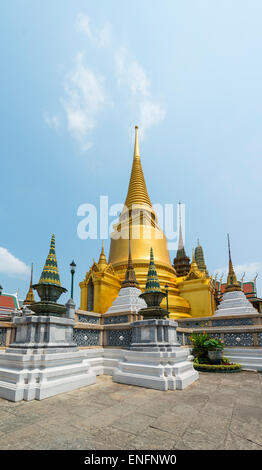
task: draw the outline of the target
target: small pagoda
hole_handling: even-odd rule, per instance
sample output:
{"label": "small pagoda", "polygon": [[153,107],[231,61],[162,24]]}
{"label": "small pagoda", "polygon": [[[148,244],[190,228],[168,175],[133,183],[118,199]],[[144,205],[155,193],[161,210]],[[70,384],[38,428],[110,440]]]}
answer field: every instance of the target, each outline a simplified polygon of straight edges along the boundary
{"label": "small pagoda", "polygon": [[189,273],[190,269],[190,259],[186,254],[184,246],[182,231],[181,216],[181,204],[179,201],[179,236],[178,247],[176,256],[173,261],[173,267],[175,268],[177,276],[179,277],[181,276],[185,276]]}
{"label": "small pagoda", "polygon": [[53,233],[51,240],[49,252],[40,278],[39,283],[32,286],[37,292],[40,298],[40,302],[36,302],[30,305],[30,309],[37,314],[44,315],[58,315],[65,314],[66,308],[63,304],[57,304],[57,301],[61,295],[67,291],[67,289],[61,286],[60,278],[59,273],[56,256],[55,247],[55,236]]}
{"label": "small pagoda", "polygon": [[258,314],[258,312],[252,305],[246,297],[242,289],[240,284],[237,280],[232,261],[231,257],[231,253],[229,235],[228,236],[228,245],[229,267],[227,279],[227,283],[223,295],[222,300],[218,306],[217,310],[215,312],[215,316],[225,316],[254,314]]}
{"label": "small pagoda", "polygon": [[142,315],[144,319],[164,319],[168,314],[168,312],[160,307],[160,305],[164,297],[166,297],[166,294],[162,292],[158,278],[154,260],[154,256],[152,246],[150,252],[150,261],[148,271],[146,286],[144,293],[139,296],[147,303],[147,307],[140,310],[140,315]]}
{"label": "small pagoda", "polygon": [[196,248],[195,249],[195,260],[200,271],[204,273],[205,273],[206,276],[209,277],[209,274],[205,263],[204,252],[202,247],[199,242],[199,238],[197,242],[198,243]]}

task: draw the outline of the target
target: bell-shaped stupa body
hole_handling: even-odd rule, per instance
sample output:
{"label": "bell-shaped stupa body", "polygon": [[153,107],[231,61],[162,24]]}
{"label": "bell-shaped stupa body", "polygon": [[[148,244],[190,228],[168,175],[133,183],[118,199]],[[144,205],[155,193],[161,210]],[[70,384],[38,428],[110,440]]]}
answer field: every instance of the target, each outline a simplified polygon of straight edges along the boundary
{"label": "bell-shaped stupa body", "polygon": [[151,203],[148,193],[142,168],[138,142],[138,129],[136,126],[134,156],[131,174],[126,201],[118,222],[114,227],[114,231],[111,235],[111,240],[109,258],[109,263],[113,266],[114,272],[123,282],[125,275],[128,262],[127,256],[130,231],[133,264],[135,271],[137,280],[142,291],[144,291],[146,283],[148,266],[150,259],[150,248],[153,248],[155,263],[161,288],[164,290],[166,285],[168,285],[169,291],[169,306],[170,316],[176,318],[190,316],[190,307],[188,301],[182,298],[179,294],[176,282],[176,273],[174,268],[171,263],[165,235],[158,225],[156,215]]}

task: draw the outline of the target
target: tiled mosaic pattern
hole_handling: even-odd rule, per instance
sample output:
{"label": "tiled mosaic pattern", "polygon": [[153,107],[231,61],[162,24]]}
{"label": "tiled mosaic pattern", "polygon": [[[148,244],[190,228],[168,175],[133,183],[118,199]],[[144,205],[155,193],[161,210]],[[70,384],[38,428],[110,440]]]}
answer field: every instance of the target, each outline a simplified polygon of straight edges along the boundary
{"label": "tiled mosaic pattern", "polygon": [[184,328],[203,328],[208,327],[208,321],[195,321],[193,322],[185,321],[183,322],[178,322],[179,327]]}
{"label": "tiled mosaic pattern", "polygon": [[126,315],[118,315],[120,316],[105,317],[104,320],[104,324],[110,324],[127,323],[128,321],[128,316]]}
{"label": "tiled mosaic pattern", "polygon": [[250,347],[254,346],[253,339],[253,335],[250,333],[225,333],[224,336],[224,341],[226,346],[234,346],[238,347],[245,346],[250,346]]}
{"label": "tiled mosaic pattern", "polygon": [[177,332],[177,339],[180,344],[181,346],[183,342],[183,334],[179,332]]}
{"label": "tiled mosaic pattern", "polygon": [[108,346],[112,346],[129,347],[129,346],[131,342],[131,330],[108,330],[107,333],[107,344]]}
{"label": "tiled mosaic pattern", "polygon": [[212,326],[216,327],[223,326],[236,326],[253,325],[253,319],[251,318],[247,318],[239,319],[241,318],[238,318],[234,319],[229,319],[213,320],[212,322]]}
{"label": "tiled mosaic pattern", "polygon": [[73,339],[75,343],[79,346],[99,346],[100,332],[100,330],[77,329],[76,329],[74,329],[73,334]]}
{"label": "tiled mosaic pattern", "polygon": [[5,346],[6,342],[6,330],[7,329],[3,328],[1,329],[0,330],[0,346]]}
{"label": "tiled mosaic pattern", "polygon": [[91,316],[78,314],[78,322],[89,323],[94,324],[98,324],[99,322],[99,317],[95,317]]}

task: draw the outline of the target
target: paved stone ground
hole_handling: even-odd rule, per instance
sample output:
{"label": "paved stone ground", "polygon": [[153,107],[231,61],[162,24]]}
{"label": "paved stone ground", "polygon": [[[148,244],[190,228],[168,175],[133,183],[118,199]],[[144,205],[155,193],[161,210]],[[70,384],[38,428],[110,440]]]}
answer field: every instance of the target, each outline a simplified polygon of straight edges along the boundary
{"label": "paved stone ground", "polygon": [[111,377],[105,376],[97,377],[97,384],[40,401],[11,403],[0,398],[0,449],[79,449],[83,450],[112,449],[238,449],[262,450],[262,373],[242,372],[234,374],[226,374],[200,373],[200,379],[183,391],[172,391],[164,392],[113,383]]}

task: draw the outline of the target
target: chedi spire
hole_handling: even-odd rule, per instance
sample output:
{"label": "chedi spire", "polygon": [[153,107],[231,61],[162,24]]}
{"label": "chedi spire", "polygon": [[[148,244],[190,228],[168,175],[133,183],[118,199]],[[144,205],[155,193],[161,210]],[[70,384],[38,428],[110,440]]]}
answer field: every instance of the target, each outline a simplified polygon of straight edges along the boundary
{"label": "chedi spire", "polygon": [[33,289],[32,287],[33,283],[33,262],[31,266],[31,271],[30,286],[28,292],[26,296],[26,298],[23,303],[23,305],[30,305],[35,302],[35,299]]}
{"label": "chedi spire", "polygon": [[240,284],[237,280],[237,278],[235,274],[231,257],[230,242],[229,238],[229,234],[227,235],[228,239],[228,246],[229,266],[229,270],[227,278],[227,283],[225,288],[225,292],[228,292],[241,290]]}
{"label": "chedi spire", "polygon": [[126,269],[125,277],[124,281],[122,283],[122,287],[134,287],[139,288],[139,285],[136,279],[135,271],[133,265],[131,253],[131,246],[130,233],[130,229],[129,231],[129,253],[127,271]]}
{"label": "chedi spire", "polygon": [[179,201],[179,233],[178,248],[176,256],[173,261],[173,265],[176,271],[177,276],[185,276],[189,273],[190,269],[190,258],[186,256],[186,253],[184,247],[183,237],[182,233],[181,212],[181,204]]}
{"label": "chedi spire", "polygon": [[125,203],[125,206],[132,210],[132,205],[139,204],[137,205],[142,205],[146,204],[152,208],[152,205],[148,194],[144,176],[140,156],[138,138],[138,125],[135,128],[135,136],[134,155],[132,169],[130,178],[128,191]]}
{"label": "chedi spire", "polygon": [[195,260],[200,271],[205,273],[205,274],[208,278],[209,274],[205,263],[204,253],[203,249],[199,242],[199,238],[198,240],[198,244],[196,248],[195,249]]}

